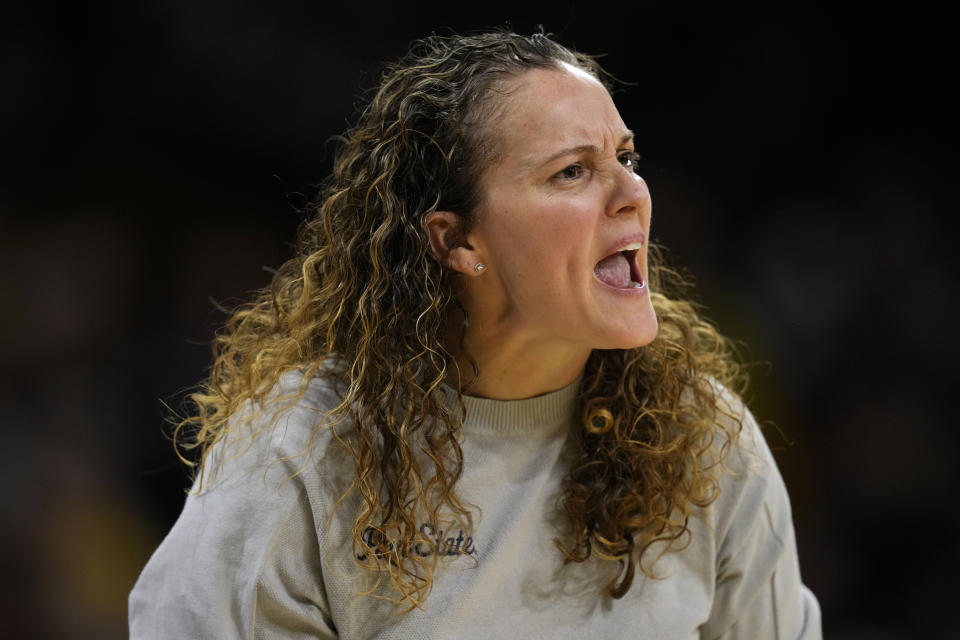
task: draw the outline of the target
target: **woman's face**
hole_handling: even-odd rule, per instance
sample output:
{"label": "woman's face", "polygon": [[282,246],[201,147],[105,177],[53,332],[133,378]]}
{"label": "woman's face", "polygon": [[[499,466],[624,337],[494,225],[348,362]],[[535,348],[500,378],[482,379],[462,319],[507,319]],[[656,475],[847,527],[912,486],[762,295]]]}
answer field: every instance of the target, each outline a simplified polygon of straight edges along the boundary
{"label": "woman's face", "polygon": [[472,321],[477,317],[499,333],[582,350],[640,347],[656,337],[657,322],[647,285],[647,248],[652,204],[645,181],[635,173],[634,141],[605,88],[589,74],[568,65],[562,70],[531,70],[516,78],[502,108],[486,127],[498,154],[496,162],[481,175],[481,203],[468,241],[486,267],[481,275],[466,279],[465,303]]}

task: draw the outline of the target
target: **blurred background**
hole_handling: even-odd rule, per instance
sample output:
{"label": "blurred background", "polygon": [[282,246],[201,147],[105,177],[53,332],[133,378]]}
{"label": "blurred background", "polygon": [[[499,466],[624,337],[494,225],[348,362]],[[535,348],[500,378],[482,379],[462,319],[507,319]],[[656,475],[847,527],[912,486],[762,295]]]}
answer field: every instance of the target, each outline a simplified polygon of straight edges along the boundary
{"label": "blurred background", "polygon": [[14,3],[0,25],[0,358],[0,558],[0,638],[120,638],[126,636],[126,597],[137,575],[180,511],[189,479],[166,436],[164,401],[175,406],[210,364],[210,337],[226,317],[214,305],[235,306],[289,255],[305,195],[331,168],[331,137],[346,128],[361,91],[376,84],[382,61],[400,56],[414,37],[507,24],[529,34],[539,23],[566,45],[594,54],[627,85],[614,96],[625,120],[636,132],[642,171],[655,197],[653,236],[697,277],[698,296],[723,331],[744,343],[755,368],[751,405],[767,429],[791,493],[804,579],[821,600],[827,637],[838,639],[958,638],[951,613],[960,565],[956,418],[958,342],[954,337],[956,252],[945,222],[955,214],[958,50],[952,21],[921,3],[874,3],[869,10],[796,4],[746,8],[640,1],[626,5],[569,0],[507,5],[328,3],[289,0],[261,3],[214,0],[160,0],[149,3]]}

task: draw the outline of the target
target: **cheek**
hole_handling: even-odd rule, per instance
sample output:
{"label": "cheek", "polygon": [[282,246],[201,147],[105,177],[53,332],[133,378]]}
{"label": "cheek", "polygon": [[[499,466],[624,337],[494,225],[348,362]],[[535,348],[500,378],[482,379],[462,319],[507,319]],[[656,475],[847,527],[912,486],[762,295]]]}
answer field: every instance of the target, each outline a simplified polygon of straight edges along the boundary
{"label": "cheek", "polygon": [[513,276],[534,277],[541,281],[565,279],[584,270],[586,262],[589,262],[588,249],[595,230],[590,208],[578,202],[574,203],[557,200],[550,202],[538,201],[534,202],[518,197],[513,199],[511,205],[489,210],[487,222],[489,233],[489,245],[501,265],[510,269]]}
{"label": "cheek", "polygon": [[508,251],[508,259],[514,264],[515,269],[538,275],[542,279],[548,279],[559,274],[560,270],[565,270],[570,260],[570,240],[542,228],[515,235]]}

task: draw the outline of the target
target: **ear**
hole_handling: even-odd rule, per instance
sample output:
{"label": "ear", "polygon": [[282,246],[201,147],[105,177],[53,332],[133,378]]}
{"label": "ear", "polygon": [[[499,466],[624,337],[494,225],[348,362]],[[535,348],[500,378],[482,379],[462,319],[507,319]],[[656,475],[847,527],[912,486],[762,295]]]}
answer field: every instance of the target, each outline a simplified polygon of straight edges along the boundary
{"label": "ear", "polygon": [[445,211],[435,211],[428,214],[424,219],[424,225],[434,257],[443,265],[462,274],[475,276],[480,274],[474,267],[477,263],[482,261],[478,251],[471,243],[469,236],[461,233],[462,218],[453,212]]}

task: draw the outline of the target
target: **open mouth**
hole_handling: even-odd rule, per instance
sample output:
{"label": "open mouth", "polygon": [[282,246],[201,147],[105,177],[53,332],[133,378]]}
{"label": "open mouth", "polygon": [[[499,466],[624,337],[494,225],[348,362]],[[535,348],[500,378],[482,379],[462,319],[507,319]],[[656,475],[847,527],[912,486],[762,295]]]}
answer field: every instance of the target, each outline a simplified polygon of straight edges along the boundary
{"label": "open mouth", "polygon": [[594,274],[597,279],[611,288],[620,289],[632,289],[643,288],[645,284],[640,272],[636,259],[639,249],[633,248],[626,248],[616,252],[598,262],[594,269]]}

